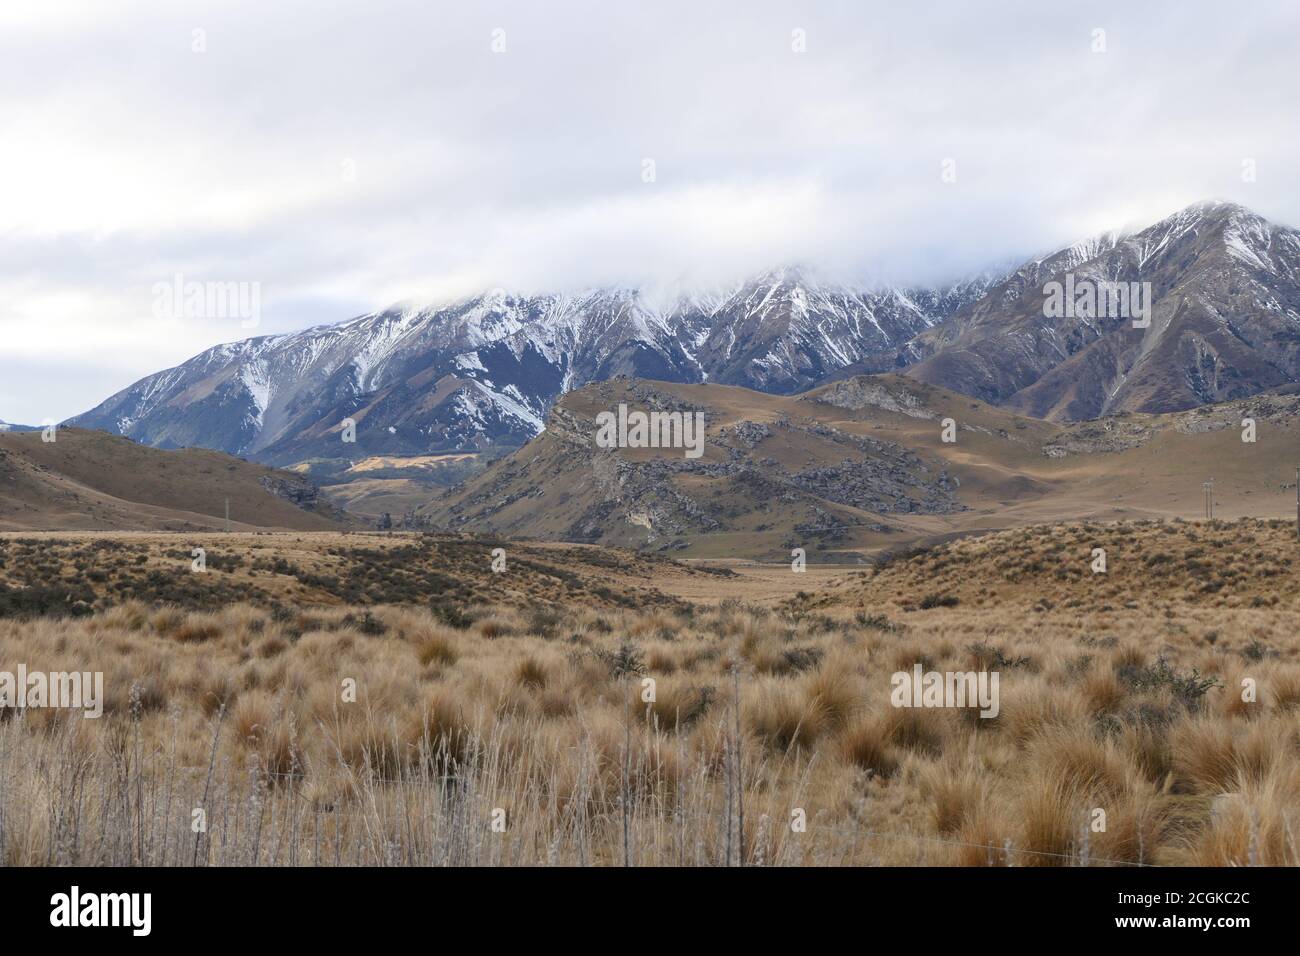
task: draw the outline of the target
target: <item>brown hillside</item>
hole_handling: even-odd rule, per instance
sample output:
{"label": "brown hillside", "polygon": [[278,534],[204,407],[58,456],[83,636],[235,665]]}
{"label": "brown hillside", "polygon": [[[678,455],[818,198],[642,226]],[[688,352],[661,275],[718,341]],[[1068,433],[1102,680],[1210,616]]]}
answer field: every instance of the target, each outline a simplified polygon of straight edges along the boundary
{"label": "brown hillside", "polygon": [[[807,606],[853,605],[917,611],[934,607],[981,608],[1016,607],[1038,612],[1077,609],[1100,612],[1170,604],[1231,609],[1300,609],[1300,547],[1294,521],[1243,519],[1237,521],[1081,523],[1021,528],[941,544],[931,548],[895,554],[868,570],[851,576],[817,597],[798,602]],[[1105,550],[1105,572],[1094,572],[1094,549]]]}
{"label": "brown hillside", "polygon": [[229,498],[232,529],[272,528],[302,530],[325,530],[340,527],[342,515],[319,496],[314,486],[300,476],[204,449],[159,450],[98,431],[60,428],[55,442],[43,443],[40,432],[0,434],[0,530],[216,530],[224,527],[225,502]]}
{"label": "brown hillside", "polygon": [[[423,512],[433,527],[678,551],[696,556],[788,560],[792,548],[803,547],[812,561],[859,561],[867,554],[984,531],[1058,521],[1201,517],[1203,480],[1215,478],[1216,517],[1278,517],[1293,514],[1295,465],[1300,444],[1300,395],[1273,394],[1166,415],[1132,414],[1063,426],[1025,418],[941,388],[894,375],[846,379],[798,396],[774,396],[735,387],[621,380],[596,384],[566,395],[554,409],[542,436],[436,499]],[[678,449],[602,449],[595,446],[595,415],[622,402],[637,410],[703,410],[707,435],[703,457],[691,460]],[[1242,442],[1242,419],[1256,422],[1256,442]],[[956,422],[956,442],[941,441],[944,419]]]}

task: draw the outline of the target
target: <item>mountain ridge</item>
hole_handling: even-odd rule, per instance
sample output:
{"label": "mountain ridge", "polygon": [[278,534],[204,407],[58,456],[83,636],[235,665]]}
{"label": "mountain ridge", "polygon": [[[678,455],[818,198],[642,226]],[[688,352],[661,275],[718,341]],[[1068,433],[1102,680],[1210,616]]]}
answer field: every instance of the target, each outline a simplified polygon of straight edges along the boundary
{"label": "mountain ridge", "polygon": [[[1300,231],[1275,225],[1238,204],[1213,200],[1196,203],[1138,232],[1105,234],[1085,253],[1077,254],[1080,244],[1026,264],[980,301],[956,314],[945,327],[920,334],[914,344],[919,360],[908,369],[909,376],[950,387],[1031,416],[1060,421],[1092,419],[1122,411],[1168,412],[1230,400],[1300,381]],[[1042,298],[1023,293],[1067,276],[1092,282],[1149,282],[1153,297],[1149,329],[1134,329],[1129,316],[1046,316]]]}
{"label": "mountain ridge", "polygon": [[[669,311],[648,306],[633,289],[520,297],[498,290],[440,307],[393,308],[340,323],[216,346],[177,366],[141,380],[68,423],[108,431],[161,447],[203,445],[279,465],[314,457],[344,457],[519,446],[538,432],[552,403],[571,387],[622,375],[673,380],[745,384],[787,394],[849,367],[883,370],[893,367],[899,347],[919,330],[938,324],[948,312],[981,293],[991,278],[977,278],[931,290],[888,289],[869,292],[810,282],[802,269],[773,270],[740,284],[715,300],[684,294]],[[357,448],[344,448],[339,438],[346,417],[359,423]]]}
{"label": "mountain ridge", "polygon": [[[160,447],[205,446],[272,464],[467,451],[498,453],[519,447],[539,432],[552,405],[570,389],[618,377],[734,385],[790,395],[855,374],[895,371],[1048,421],[1085,420],[1124,411],[1172,411],[1241,397],[1300,381],[1300,234],[1232,203],[1204,200],[1138,231],[1108,231],[1027,261],[1009,272],[995,270],[935,288],[859,288],[821,280],[804,266],[770,270],[717,293],[678,293],[667,300],[627,287],[525,296],[498,289],[442,306],[400,305],[332,325],[223,344],[134,384],[68,423],[107,431]],[[1068,275],[1092,282],[1150,282],[1153,298],[1150,328],[1138,331],[1125,316],[1048,318],[1043,307],[1045,285]],[[348,420],[355,423],[356,444],[343,442]]]}

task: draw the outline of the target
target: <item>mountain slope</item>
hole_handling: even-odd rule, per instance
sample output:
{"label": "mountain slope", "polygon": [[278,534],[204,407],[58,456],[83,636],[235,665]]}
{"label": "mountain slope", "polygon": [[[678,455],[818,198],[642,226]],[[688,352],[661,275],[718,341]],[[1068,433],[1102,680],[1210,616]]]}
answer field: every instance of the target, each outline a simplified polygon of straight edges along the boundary
{"label": "mountain slope", "polygon": [[[1273,224],[1239,206],[1228,203],[1200,202],[1131,236],[1106,235],[1027,264],[942,328],[920,334],[909,351],[918,360],[906,374],[996,403],[1023,414],[1060,421],[1088,419],[1125,411],[1164,412],[1240,398],[1300,380],[1300,232]],[[1044,314],[1045,288],[1049,282],[1065,283],[1068,275],[1076,285],[1105,282],[1150,283],[1152,306],[1149,329],[1134,328],[1131,315],[1049,317]]]}
{"label": "mountain slope", "polygon": [[99,432],[79,429],[59,429],[56,442],[43,442],[40,433],[0,434],[0,530],[220,530],[225,524],[225,502],[229,499],[232,529],[279,528],[301,530],[323,530],[340,528],[342,515],[317,495],[316,487],[298,476],[206,450],[162,451]]}

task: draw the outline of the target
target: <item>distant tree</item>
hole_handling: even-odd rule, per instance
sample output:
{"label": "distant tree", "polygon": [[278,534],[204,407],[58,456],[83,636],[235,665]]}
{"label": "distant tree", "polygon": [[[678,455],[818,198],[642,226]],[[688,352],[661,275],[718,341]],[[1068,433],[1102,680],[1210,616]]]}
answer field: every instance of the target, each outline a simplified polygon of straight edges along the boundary
{"label": "distant tree", "polygon": [[384,512],[381,516],[378,522],[378,530],[390,530],[393,525],[392,519],[390,513]]}

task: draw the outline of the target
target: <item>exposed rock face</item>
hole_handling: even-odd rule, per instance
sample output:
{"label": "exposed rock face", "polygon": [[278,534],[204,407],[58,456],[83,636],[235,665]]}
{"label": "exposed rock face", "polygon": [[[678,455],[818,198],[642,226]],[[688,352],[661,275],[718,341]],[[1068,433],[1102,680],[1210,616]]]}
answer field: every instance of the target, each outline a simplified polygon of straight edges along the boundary
{"label": "exposed rock face", "polygon": [[1114,419],[1107,419],[1099,421],[1083,423],[1043,445],[1043,452],[1047,457],[1062,458],[1071,455],[1121,451],[1146,444],[1154,433],[1152,428],[1139,422],[1130,422]]}
{"label": "exposed rock face", "polygon": [[746,449],[751,450],[772,435],[772,430],[765,424],[748,421],[743,421],[723,430],[722,437],[732,439]]}
{"label": "exposed rock face", "polygon": [[1195,434],[1230,428],[1241,428],[1243,420],[1249,418],[1259,422],[1266,421],[1283,423],[1300,417],[1300,395],[1293,391],[1289,394],[1270,394],[1255,396],[1246,400],[1190,410],[1177,418],[1173,428],[1183,434]]}
{"label": "exposed rock face", "polygon": [[935,484],[923,487],[918,497],[916,486],[899,481],[896,473],[873,462],[864,467],[861,462],[846,459],[837,466],[804,470],[789,477],[793,484],[826,500],[848,504],[876,513],[946,513],[960,509],[952,496],[954,486],[946,473],[942,473]]}
{"label": "exposed rock face", "polygon": [[294,480],[294,479],[278,475],[266,475],[259,478],[259,482],[269,493],[285,500],[306,511],[315,511],[319,502],[319,489],[313,484],[305,480]]}
{"label": "exposed rock face", "polygon": [[858,410],[870,407],[902,413],[912,417],[931,419],[935,416],[913,392],[900,389],[891,389],[880,381],[861,377],[854,378],[834,383],[818,394],[817,401],[851,410]]}
{"label": "exposed rock face", "polygon": [[1288,426],[1300,419],[1300,393],[1289,388],[1285,394],[1269,393],[1242,400],[1201,407],[1157,419],[1153,416],[1129,415],[1069,424],[1064,431],[1043,444],[1043,452],[1047,457],[1058,458],[1074,455],[1117,452],[1147,444],[1163,429],[1186,435],[1202,434],[1230,429],[1241,429],[1248,418],[1258,426],[1262,423]]}

